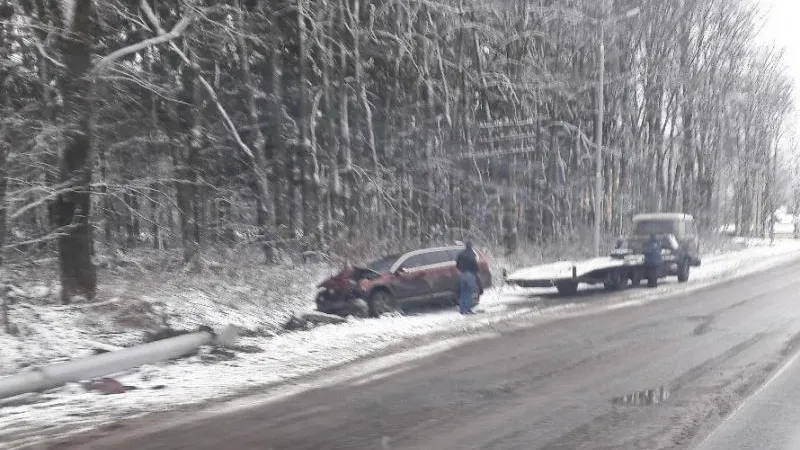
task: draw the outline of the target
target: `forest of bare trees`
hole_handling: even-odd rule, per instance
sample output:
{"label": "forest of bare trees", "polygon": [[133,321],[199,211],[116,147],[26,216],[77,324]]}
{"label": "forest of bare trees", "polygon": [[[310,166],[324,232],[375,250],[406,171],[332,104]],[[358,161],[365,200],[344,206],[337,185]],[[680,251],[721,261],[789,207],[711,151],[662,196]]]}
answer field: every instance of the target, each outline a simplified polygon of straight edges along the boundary
{"label": "forest of bare trees", "polygon": [[[777,201],[777,147],[791,112],[792,88],[778,50],[757,46],[758,10],[743,0],[105,0],[0,0],[0,245],[6,258],[49,250],[60,256],[64,302],[77,294],[93,297],[97,279],[91,257],[101,248],[181,249],[188,263],[204,249],[243,241],[260,247],[269,263],[291,252],[410,246],[470,235],[513,254],[521,243],[543,245],[592,226],[597,126],[603,131],[603,198],[600,221],[607,233],[619,233],[635,211],[684,211],[695,215],[706,229],[733,222],[740,234],[763,232]],[[600,63],[604,66],[603,96],[596,95]],[[603,121],[597,122],[598,98],[603,98]]]}

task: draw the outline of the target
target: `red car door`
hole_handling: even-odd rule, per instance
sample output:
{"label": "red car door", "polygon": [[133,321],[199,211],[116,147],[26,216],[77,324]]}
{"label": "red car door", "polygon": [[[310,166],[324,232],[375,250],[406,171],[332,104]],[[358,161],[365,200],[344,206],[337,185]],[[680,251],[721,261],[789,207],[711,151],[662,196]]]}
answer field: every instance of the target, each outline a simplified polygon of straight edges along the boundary
{"label": "red car door", "polygon": [[456,268],[455,259],[460,249],[448,248],[438,249],[431,253],[430,263],[427,267],[428,277],[431,281],[431,299],[438,302],[445,301],[453,301],[457,298],[459,287],[459,275]]}
{"label": "red car door", "polygon": [[426,267],[428,264],[428,253],[414,253],[406,258],[400,265],[397,272],[393,276],[391,284],[396,299],[400,302],[416,302],[421,301],[430,296],[431,290],[431,284]]}

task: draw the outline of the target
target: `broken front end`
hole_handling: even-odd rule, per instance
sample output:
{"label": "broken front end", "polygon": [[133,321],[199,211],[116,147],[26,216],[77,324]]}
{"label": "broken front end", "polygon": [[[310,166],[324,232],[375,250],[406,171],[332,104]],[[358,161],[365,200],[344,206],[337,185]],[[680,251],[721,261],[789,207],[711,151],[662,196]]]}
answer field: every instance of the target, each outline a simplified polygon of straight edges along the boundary
{"label": "broken front end", "polygon": [[316,296],[316,306],[318,311],[343,316],[353,315],[361,317],[367,315],[368,309],[366,300],[373,280],[379,278],[380,274],[365,268],[350,268],[318,285],[319,290]]}

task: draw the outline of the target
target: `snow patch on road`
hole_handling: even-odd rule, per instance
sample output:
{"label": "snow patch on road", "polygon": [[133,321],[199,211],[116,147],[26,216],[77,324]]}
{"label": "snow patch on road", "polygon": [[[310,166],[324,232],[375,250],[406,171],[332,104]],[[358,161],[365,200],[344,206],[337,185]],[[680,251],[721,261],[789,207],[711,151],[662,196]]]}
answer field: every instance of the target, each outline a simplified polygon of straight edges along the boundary
{"label": "snow patch on road", "polygon": [[[138,388],[123,394],[106,396],[85,392],[77,383],[40,394],[31,394],[0,403],[0,448],[11,448],[61,434],[100,425],[145,413],[162,411],[238,393],[245,389],[277,383],[355,361],[407,341],[444,331],[453,335],[474,332],[497,322],[522,317],[563,315],[592,306],[592,301],[553,298],[554,289],[528,289],[507,286],[489,289],[481,300],[480,313],[466,318],[453,309],[414,315],[392,315],[377,319],[350,319],[344,324],[323,326],[307,331],[265,336],[241,337],[237,344],[249,351],[236,351],[233,359],[221,359],[206,350],[197,355],[179,361],[143,367],[115,376],[122,384]],[[102,340],[117,345],[125,345],[137,336],[121,331],[90,308],[31,307],[39,319],[23,325],[37,328],[38,342],[21,341],[0,333],[0,361],[16,364],[24,360],[45,361],[65,348],[84,348],[77,356],[88,355],[87,341],[102,336]],[[654,290],[632,290],[613,296],[607,309],[631,307],[671,293],[691,291],[721,280],[748,274],[787,262],[800,256],[800,241],[777,241],[773,246],[751,241],[740,251],[705,257],[702,267],[694,268],[688,284],[669,282]],[[227,322],[253,327],[275,319],[252,318],[255,308],[224,308],[209,301],[208,296],[182,306],[176,302],[169,303],[171,321],[180,316],[188,323],[211,323],[218,326]],[[375,376],[397,370],[414,359],[436,351],[447,351],[455,341],[427,347],[385,359],[375,359]],[[369,365],[358,364],[351,369],[351,378],[325,377],[338,382],[369,376]],[[314,386],[302,383],[284,392],[297,392]],[[282,396],[279,389],[266,394],[270,398]]]}

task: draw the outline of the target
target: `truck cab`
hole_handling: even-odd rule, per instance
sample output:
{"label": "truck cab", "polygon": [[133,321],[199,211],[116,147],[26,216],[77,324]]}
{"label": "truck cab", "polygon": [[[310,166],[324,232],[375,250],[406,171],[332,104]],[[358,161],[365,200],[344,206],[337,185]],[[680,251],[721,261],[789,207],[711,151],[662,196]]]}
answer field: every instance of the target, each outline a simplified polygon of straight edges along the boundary
{"label": "truck cab", "polygon": [[633,216],[632,231],[626,242],[627,246],[635,252],[641,252],[652,234],[662,241],[662,252],[664,263],[664,275],[677,275],[680,282],[688,280],[689,268],[701,265],[699,236],[695,224],[693,216],[685,213],[647,213]]}

